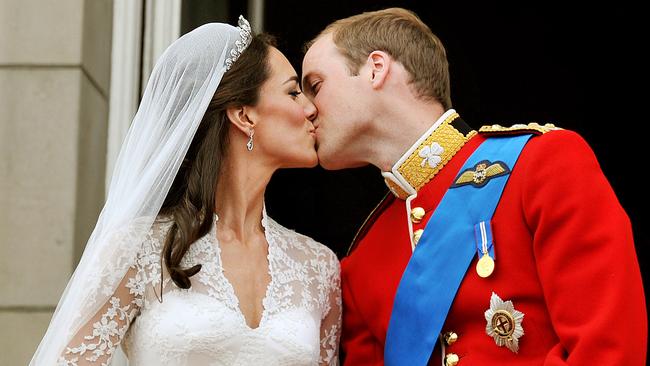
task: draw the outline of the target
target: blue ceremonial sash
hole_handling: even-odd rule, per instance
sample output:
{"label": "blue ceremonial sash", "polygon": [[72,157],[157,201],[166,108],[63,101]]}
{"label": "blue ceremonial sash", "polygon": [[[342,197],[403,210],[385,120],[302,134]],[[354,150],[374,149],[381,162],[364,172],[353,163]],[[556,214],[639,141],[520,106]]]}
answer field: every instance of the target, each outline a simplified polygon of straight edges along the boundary
{"label": "blue ceremonial sash", "polygon": [[[406,365],[413,366],[426,365],[430,357],[457,291],[476,252],[476,226],[483,221],[489,224],[510,174],[523,148],[532,135],[520,135],[511,137],[492,137],[485,140],[467,160],[459,173],[472,169],[479,163],[484,161],[504,163],[509,169],[508,173],[493,177],[482,185],[471,184],[455,185],[447,191],[426,226],[424,231],[402,276],[395,298],[385,343],[384,360],[386,366],[397,366]],[[492,247],[489,252],[494,255]]]}

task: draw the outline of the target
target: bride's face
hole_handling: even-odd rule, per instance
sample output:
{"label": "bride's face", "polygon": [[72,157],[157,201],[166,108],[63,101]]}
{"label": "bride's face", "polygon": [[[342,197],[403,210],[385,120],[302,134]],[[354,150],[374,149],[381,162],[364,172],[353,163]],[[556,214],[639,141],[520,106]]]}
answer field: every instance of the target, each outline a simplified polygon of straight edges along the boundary
{"label": "bride's face", "polygon": [[316,108],[302,93],[296,72],[285,56],[275,48],[271,47],[269,53],[270,76],[261,87],[258,103],[251,110],[256,120],[254,135],[254,148],[271,160],[276,162],[281,168],[298,167],[312,167],[318,164],[318,160],[315,148],[315,137],[314,128],[311,121],[316,117]]}

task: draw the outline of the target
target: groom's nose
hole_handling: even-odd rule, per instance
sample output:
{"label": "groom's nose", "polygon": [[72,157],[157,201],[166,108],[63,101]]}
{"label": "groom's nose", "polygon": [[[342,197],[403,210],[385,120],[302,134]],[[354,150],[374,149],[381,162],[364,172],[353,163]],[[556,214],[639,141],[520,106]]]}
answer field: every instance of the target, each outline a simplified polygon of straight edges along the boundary
{"label": "groom's nose", "polygon": [[307,98],[304,98],[304,109],[306,118],[313,123],[316,118],[318,114],[318,111],[314,104]]}

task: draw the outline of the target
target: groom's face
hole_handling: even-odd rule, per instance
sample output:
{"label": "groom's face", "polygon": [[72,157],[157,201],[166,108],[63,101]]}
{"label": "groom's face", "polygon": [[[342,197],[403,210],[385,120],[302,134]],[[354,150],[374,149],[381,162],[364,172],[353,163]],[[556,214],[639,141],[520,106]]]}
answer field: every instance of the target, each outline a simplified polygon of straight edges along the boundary
{"label": "groom's face", "polygon": [[364,102],[365,91],[360,77],[351,74],[344,57],[338,50],[333,41],[330,33],[321,37],[312,45],[305,55],[303,62],[302,84],[304,93],[311,99],[318,111],[317,117],[313,122],[316,128],[317,150],[320,164],[327,169],[340,169],[366,165],[355,156],[354,147],[354,140],[363,130]]}

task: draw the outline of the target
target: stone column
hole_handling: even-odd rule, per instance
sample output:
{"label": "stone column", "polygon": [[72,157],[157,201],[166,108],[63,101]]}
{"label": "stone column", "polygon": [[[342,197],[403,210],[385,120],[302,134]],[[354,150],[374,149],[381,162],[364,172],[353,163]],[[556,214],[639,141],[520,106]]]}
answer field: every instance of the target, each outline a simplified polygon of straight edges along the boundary
{"label": "stone column", "polygon": [[23,365],[28,363],[40,340],[93,227],[104,199],[104,192],[112,20],[112,0],[0,0],[0,325],[0,365]]}

